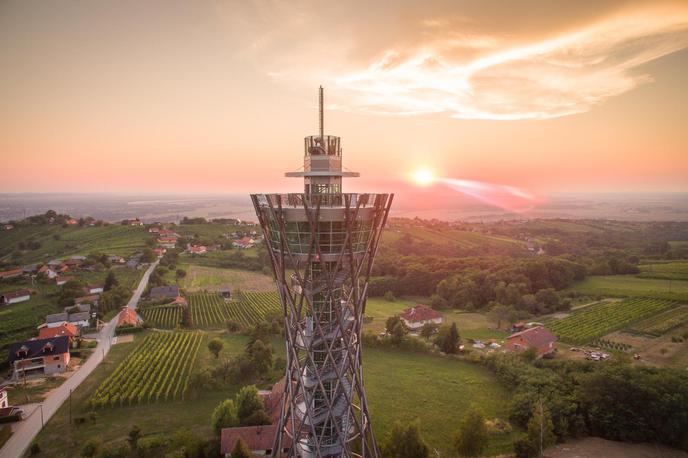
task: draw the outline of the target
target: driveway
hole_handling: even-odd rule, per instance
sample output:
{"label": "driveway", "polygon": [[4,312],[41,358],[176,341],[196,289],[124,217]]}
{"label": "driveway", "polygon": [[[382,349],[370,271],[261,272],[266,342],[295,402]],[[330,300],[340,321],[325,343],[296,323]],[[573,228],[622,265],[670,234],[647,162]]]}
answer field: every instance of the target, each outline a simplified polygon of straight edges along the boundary
{"label": "driveway", "polygon": [[[75,390],[80,384],[104,359],[110,349],[117,321],[117,315],[100,330],[97,346],[89,359],[69,378],[59,387],[52,391],[38,408],[33,411],[26,419],[18,423],[15,432],[0,450],[0,458],[14,458],[21,457],[43,426],[69,397],[70,391]],[[147,285],[151,273],[158,263],[157,261],[149,266],[129,301],[127,307],[135,309],[141,296]]]}

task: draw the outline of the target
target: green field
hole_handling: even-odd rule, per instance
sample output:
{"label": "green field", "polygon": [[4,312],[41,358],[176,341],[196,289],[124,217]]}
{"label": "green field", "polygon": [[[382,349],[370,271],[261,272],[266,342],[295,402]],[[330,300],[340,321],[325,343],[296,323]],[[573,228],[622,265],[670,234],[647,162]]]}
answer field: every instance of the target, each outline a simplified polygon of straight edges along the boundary
{"label": "green field", "polygon": [[608,276],[591,276],[580,282],[566,289],[566,291],[574,291],[582,294],[600,296],[631,297],[653,297],[681,301],[688,301],[688,281],[682,280],[670,280],[650,278],[641,278],[631,275],[612,275]]}
{"label": "green field", "polygon": [[634,325],[631,331],[646,334],[653,336],[659,336],[683,324],[688,322],[688,306],[684,305],[653,316],[642,321]]}
{"label": "green field", "polygon": [[148,335],[140,346],[124,360],[98,388],[88,402],[94,408],[130,406],[135,404],[184,399],[188,386],[189,378],[194,368],[194,364],[202,338],[201,334],[188,332],[178,333],[159,332]]}
{"label": "green field", "polygon": [[688,261],[673,261],[669,262],[641,264],[639,267],[641,272],[637,277],[646,278],[650,278],[678,280],[688,280]]}
{"label": "green field", "polygon": [[22,251],[19,258],[13,258],[13,262],[17,264],[26,264],[34,262],[47,261],[54,258],[64,258],[74,254],[86,255],[93,253],[115,254],[126,257],[136,251],[144,248],[146,240],[150,239],[150,235],[143,227],[135,226],[123,226],[116,223],[101,227],[85,227],[71,226],[64,228],[58,225],[46,225],[21,227],[8,231],[0,231],[0,251],[3,255],[3,260],[8,260],[10,251],[17,249],[19,242],[26,242],[30,240],[40,243],[40,249]]}
{"label": "green field", "polygon": [[564,341],[574,344],[583,344],[617,330],[625,328],[640,320],[676,306],[675,302],[663,299],[634,298],[621,301],[606,302],[587,307],[562,319],[549,322],[547,327]]}
{"label": "green field", "polygon": [[[455,456],[452,447],[452,439],[466,410],[471,403],[479,405],[487,417],[508,420],[509,392],[497,383],[490,372],[483,368],[473,364],[430,355],[365,348],[363,355],[365,383],[374,430],[379,442],[386,437],[395,421],[407,422],[419,420],[422,433],[432,449],[436,448],[443,455]],[[495,454],[511,452],[512,433],[492,437],[488,453]]]}
{"label": "green field", "polygon": [[273,278],[260,272],[254,272],[237,269],[233,269],[209,267],[192,264],[184,264],[179,267],[186,270],[186,275],[180,282],[180,287],[190,292],[205,291],[216,291],[223,286],[230,286],[233,291],[238,289],[242,291],[275,291],[275,286]]}
{"label": "green field", "polygon": [[[420,420],[422,433],[430,445],[445,454],[450,453],[452,437],[467,406],[472,402],[479,404],[490,418],[508,418],[509,391],[501,387],[486,369],[472,364],[433,356],[366,348],[364,354],[365,384],[369,399],[373,424],[378,438],[384,438],[395,420]],[[157,434],[172,434],[180,430],[188,429],[208,439],[212,436],[210,418],[213,410],[219,402],[234,395],[239,387],[232,386],[222,390],[199,392],[191,399],[136,404],[129,406],[125,403],[122,407],[97,409],[95,423],[88,418],[92,409],[88,402],[96,390],[147,338],[137,334],[134,343],[115,344],[103,363],[74,392],[72,398],[72,419],[85,418],[85,423],[77,425],[69,425],[69,408],[66,402],[36,438],[42,449],[41,457],[76,457],[87,438],[98,437],[106,444],[123,443],[133,425],[139,426],[145,438]],[[219,363],[206,348],[209,339],[220,336],[224,343],[220,360],[239,354],[244,348],[246,336],[236,334],[203,332],[194,370],[209,368]],[[492,437],[489,453],[508,453],[513,435],[506,434]],[[281,338],[272,342],[277,356],[282,354]],[[262,388],[270,387],[268,382]]]}

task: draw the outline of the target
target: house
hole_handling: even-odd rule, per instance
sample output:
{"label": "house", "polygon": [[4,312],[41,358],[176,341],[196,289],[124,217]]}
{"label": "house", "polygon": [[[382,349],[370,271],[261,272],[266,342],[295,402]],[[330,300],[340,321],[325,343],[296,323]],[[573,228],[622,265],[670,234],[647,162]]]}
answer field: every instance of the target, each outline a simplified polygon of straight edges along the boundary
{"label": "house", "polygon": [[72,280],[74,280],[74,277],[72,276],[56,276],[55,279],[57,286],[61,286]]}
{"label": "house", "polygon": [[506,338],[506,346],[507,350],[516,352],[520,351],[524,351],[530,348],[535,348],[537,357],[541,357],[547,354],[555,351],[554,343],[556,342],[556,337],[547,329],[543,326],[536,326],[513,334]]}
{"label": "house", "polygon": [[87,294],[96,294],[103,293],[104,289],[104,285],[98,284],[89,284],[91,285],[87,285],[84,289]]}
{"label": "house", "polygon": [[13,229],[15,227],[11,224],[4,224],[3,226],[3,230],[4,230],[8,231]]}
{"label": "house", "polygon": [[13,268],[15,269],[3,270],[5,271],[0,271],[0,279],[7,279],[16,277],[21,276],[23,272],[23,268]]}
{"label": "house", "polygon": [[22,273],[25,275],[33,275],[37,273],[38,271],[38,265],[36,264],[33,264],[25,266],[22,269]]}
{"label": "house", "polygon": [[7,292],[0,294],[0,305],[7,305],[27,301],[31,299],[31,291],[27,289],[23,289],[10,292]]}
{"label": "house", "polygon": [[76,326],[70,323],[64,322],[59,325],[60,326],[50,328],[48,327],[44,327],[39,330],[38,339],[48,339],[60,336],[67,336],[71,345],[74,340],[79,335],[79,331]]}
{"label": "house", "polygon": [[148,230],[149,233],[158,234],[159,234],[161,229],[158,227],[150,227]]}
{"label": "house", "polygon": [[59,268],[62,264],[62,261],[56,260],[50,260],[46,265],[50,268],[55,269]]}
{"label": "house", "polygon": [[58,273],[49,266],[48,265],[44,265],[38,270],[38,274],[43,274],[46,278],[51,279],[58,277]]}
{"label": "house", "polygon": [[80,259],[77,259],[71,258],[63,262],[63,266],[66,266],[73,269],[81,267],[84,263],[84,260]]}
{"label": "house", "polygon": [[423,304],[419,304],[415,306],[407,309],[399,316],[409,330],[419,330],[424,324],[429,323],[440,325],[443,321],[443,317],[441,313]]}
{"label": "house", "polygon": [[247,249],[253,247],[255,243],[255,240],[250,237],[246,236],[243,237],[237,240],[233,241],[233,246],[237,248],[243,249]]}
{"label": "house", "polygon": [[157,239],[157,243],[161,246],[165,248],[171,249],[176,247],[177,239],[176,237],[160,237]]}
{"label": "house", "polygon": [[159,286],[151,288],[149,295],[150,299],[159,299],[166,298],[175,299],[180,296],[179,291],[179,286],[164,285],[166,286]]}
{"label": "house", "polygon": [[72,324],[78,328],[87,327],[89,326],[90,314],[89,312],[79,312],[71,313],[63,312],[61,313],[51,314],[46,316],[45,323],[39,327],[41,328],[45,327],[50,328],[60,327],[65,322]]}
{"label": "house", "polygon": [[109,255],[108,254],[107,259],[111,264],[123,264],[126,262],[124,258],[122,256],[116,255]]}
{"label": "house", "polygon": [[136,327],[140,326],[143,322],[142,318],[138,315],[135,309],[128,307],[123,307],[118,316],[117,327],[125,326],[129,326]]}
{"label": "house", "polygon": [[225,299],[231,299],[231,292],[230,287],[226,286],[225,286],[218,288],[218,294]]}
{"label": "house", "polygon": [[153,249],[153,251],[159,259],[161,257],[166,253],[167,249],[163,247],[157,247]]}
{"label": "house", "polygon": [[[278,425],[272,425],[252,426],[244,427],[224,428],[221,432],[221,457],[229,458],[238,440],[241,438],[253,455],[264,456],[271,456],[273,443],[277,431]],[[291,443],[290,438],[285,435],[283,439],[283,454],[288,453]]]}
{"label": "house", "polygon": [[141,258],[131,258],[126,262],[125,266],[130,269],[136,269],[138,268],[140,263],[139,260]]}
{"label": "house", "polygon": [[191,254],[203,254],[207,252],[207,247],[202,245],[189,245],[191,244],[187,245],[187,252]]}
{"label": "house", "polygon": [[4,389],[0,389],[0,408],[5,408],[9,407],[8,396],[7,391]]}
{"label": "house", "polygon": [[159,234],[162,237],[172,237],[177,238],[180,236],[175,231],[168,229],[160,229]]}
{"label": "house", "polygon": [[135,218],[137,219],[129,220],[129,225],[132,226],[142,226],[145,224],[137,218]]}
{"label": "house", "polygon": [[69,347],[69,338],[66,336],[59,336],[51,338],[30,340],[11,344],[9,348],[9,363],[12,368],[14,380],[18,380],[28,375],[35,374],[50,375],[66,371],[70,360]]}
{"label": "house", "polygon": [[65,223],[69,225],[74,225],[78,224],[78,222],[77,220],[73,218],[70,218],[66,220]]}
{"label": "house", "polygon": [[[80,306],[88,304],[92,304],[97,305],[100,297],[100,295],[96,294],[92,295],[89,295],[78,297],[74,299],[74,304],[78,306]],[[82,311],[86,311],[84,310],[79,310]],[[89,306],[89,310],[90,312],[90,308]]]}

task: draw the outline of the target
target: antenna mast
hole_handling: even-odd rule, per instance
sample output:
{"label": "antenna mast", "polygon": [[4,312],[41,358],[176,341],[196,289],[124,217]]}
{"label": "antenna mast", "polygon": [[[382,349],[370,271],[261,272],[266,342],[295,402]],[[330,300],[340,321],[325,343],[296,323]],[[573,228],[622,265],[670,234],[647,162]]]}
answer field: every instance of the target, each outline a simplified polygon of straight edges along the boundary
{"label": "antenna mast", "polygon": [[319,88],[319,132],[321,143],[324,139],[324,116],[323,112],[324,112],[323,106],[324,98],[324,91],[322,85]]}

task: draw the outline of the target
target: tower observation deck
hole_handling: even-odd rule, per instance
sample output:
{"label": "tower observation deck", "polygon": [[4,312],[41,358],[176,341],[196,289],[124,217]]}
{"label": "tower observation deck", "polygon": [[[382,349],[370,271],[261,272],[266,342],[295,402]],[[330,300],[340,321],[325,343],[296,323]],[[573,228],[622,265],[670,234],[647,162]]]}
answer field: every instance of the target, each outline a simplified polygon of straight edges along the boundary
{"label": "tower observation deck", "polygon": [[273,458],[286,452],[289,457],[379,456],[379,449],[372,430],[364,388],[361,361],[361,329],[369,278],[381,233],[386,221],[393,198],[393,194],[358,194],[342,192],[342,178],[356,177],[359,173],[343,171],[340,137],[324,135],[323,91],[320,87],[319,134],[304,138],[304,171],[286,173],[291,177],[303,177],[304,193],[282,194],[256,194],[251,197],[266,240],[283,312],[287,354],[285,394],[272,453]]}

